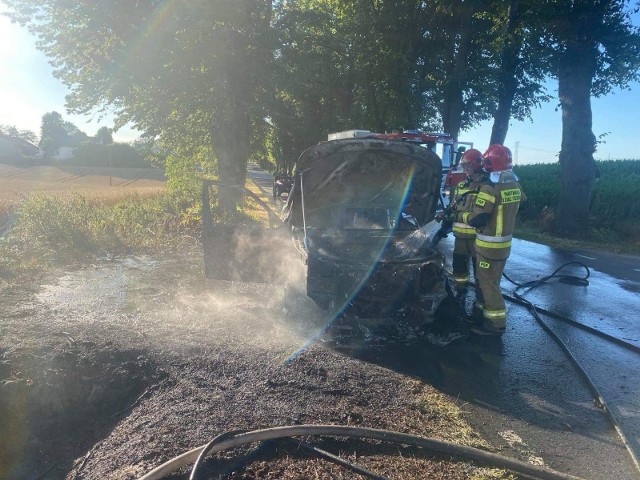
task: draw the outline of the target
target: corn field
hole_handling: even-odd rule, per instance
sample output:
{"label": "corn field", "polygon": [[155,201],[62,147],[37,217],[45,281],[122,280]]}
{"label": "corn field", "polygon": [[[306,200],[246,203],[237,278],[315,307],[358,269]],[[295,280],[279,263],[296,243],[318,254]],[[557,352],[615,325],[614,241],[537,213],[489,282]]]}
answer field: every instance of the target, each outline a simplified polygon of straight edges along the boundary
{"label": "corn field", "polygon": [[[597,161],[598,175],[594,184],[590,209],[593,223],[602,227],[615,229],[619,227],[640,224],[640,160],[623,159],[623,160]],[[558,202],[560,189],[560,165],[556,163],[519,166],[513,169],[519,177],[527,199],[521,206],[520,217],[524,221],[536,221],[543,215],[553,215]]]}

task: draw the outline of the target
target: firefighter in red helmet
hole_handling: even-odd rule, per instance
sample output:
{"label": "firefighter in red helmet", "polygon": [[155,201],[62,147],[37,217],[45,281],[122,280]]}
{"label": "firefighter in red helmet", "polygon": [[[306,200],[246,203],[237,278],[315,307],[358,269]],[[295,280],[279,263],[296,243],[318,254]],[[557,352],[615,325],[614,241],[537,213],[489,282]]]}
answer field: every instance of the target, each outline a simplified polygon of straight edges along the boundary
{"label": "firefighter in red helmet", "polygon": [[[463,292],[469,283],[470,278],[469,265],[470,259],[474,273],[476,268],[475,257],[475,241],[476,233],[475,228],[462,221],[454,221],[452,228],[455,239],[452,259],[453,279],[458,290]],[[467,210],[474,202],[480,187],[486,180],[486,175],[482,165],[482,153],[476,149],[468,149],[463,155],[460,162],[461,167],[467,176],[466,180],[457,184],[451,195],[452,203],[457,210]]]}
{"label": "firefighter in red helmet", "polygon": [[490,146],[482,156],[482,165],[488,176],[487,180],[481,185],[473,203],[453,213],[455,221],[466,223],[476,229],[475,245],[476,261],[476,280],[481,294],[477,300],[477,305],[482,311],[482,321],[474,324],[471,329],[474,333],[481,335],[501,335],[506,329],[506,306],[500,288],[500,282],[505,265],[510,253],[512,237],[517,213],[520,203],[524,196],[517,177],[512,171],[512,160],[511,151],[502,145],[495,144]]}

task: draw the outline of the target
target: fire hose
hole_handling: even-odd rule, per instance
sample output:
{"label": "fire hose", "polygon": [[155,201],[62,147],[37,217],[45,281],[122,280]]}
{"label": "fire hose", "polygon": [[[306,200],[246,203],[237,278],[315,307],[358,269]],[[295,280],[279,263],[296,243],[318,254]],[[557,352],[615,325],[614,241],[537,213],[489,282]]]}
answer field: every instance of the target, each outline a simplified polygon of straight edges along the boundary
{"label": "fire hose", "polygon": [[386,430],[358,427],[331,425],[299,425],[272,428],[245,432],[241,431],[226,432],[218,436],[208,443],[184,453],[172,459],[139,478],[139,480],[158,480],[195,461],[190,480],[199,479],[199,470],[206,455],[251,443],[300,436],[308,437],[325,436],[335,436],[383,441],[415,446],[434,453],[454,456],[493,467],[505,469],[531,478],[545,480],[579,480],[579,478],[540,466],[533,465],[472,447],[460,445],[445,441]]}

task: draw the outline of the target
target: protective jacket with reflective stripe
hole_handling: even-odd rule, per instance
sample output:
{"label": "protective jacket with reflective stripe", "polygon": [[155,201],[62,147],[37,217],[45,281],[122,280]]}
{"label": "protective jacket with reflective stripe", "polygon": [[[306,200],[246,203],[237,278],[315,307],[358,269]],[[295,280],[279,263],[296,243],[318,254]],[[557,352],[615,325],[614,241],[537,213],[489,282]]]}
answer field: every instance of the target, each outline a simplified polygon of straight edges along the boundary
{"label": "protective jacket with reflective stripe", "polygon": [[[457,185],[452,193],[452,201],[457,203],[456,211],[468,211],[474,203],[480,187],[487,179],[484,174],[475,174],[472,176],[468,177],[466,181],[461,182]],[[475,238],[476,234],[476,229],[463,221],[455,220],[452,227],[454,236],[458,238]]]}
{"label": "protective jacket with reflective stripe", "polygon": [[476,228],[476,251],[491,259],[503,259],[508,258],[518,209],[523,195],[518,179],[511,170],[500,172],[496,172],[480,186],[480,191],[476,197],[475,201],[465,212],[458,212],[455,218]]}

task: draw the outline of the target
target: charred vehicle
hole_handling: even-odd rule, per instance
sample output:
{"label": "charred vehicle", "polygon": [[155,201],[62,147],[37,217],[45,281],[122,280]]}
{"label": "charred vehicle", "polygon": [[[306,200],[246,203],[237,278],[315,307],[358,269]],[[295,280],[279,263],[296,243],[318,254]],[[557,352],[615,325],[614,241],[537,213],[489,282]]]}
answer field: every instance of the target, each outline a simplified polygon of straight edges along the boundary
{"label": "charred vehicle", "polygon": [[373,138],[355,138],[321,143],[304,151],[297,162],[293,186],[284,210],[284,219],[299,250],[305,258],[307,267],[306,294],[321,307],[350,312],[360,317],[405,317],[416,323],[427,323],[447,295],[443,255],[431,246],[425,225],[433,220],[439,200],[442,167],[440,158],[432,151],[413,143]]}

